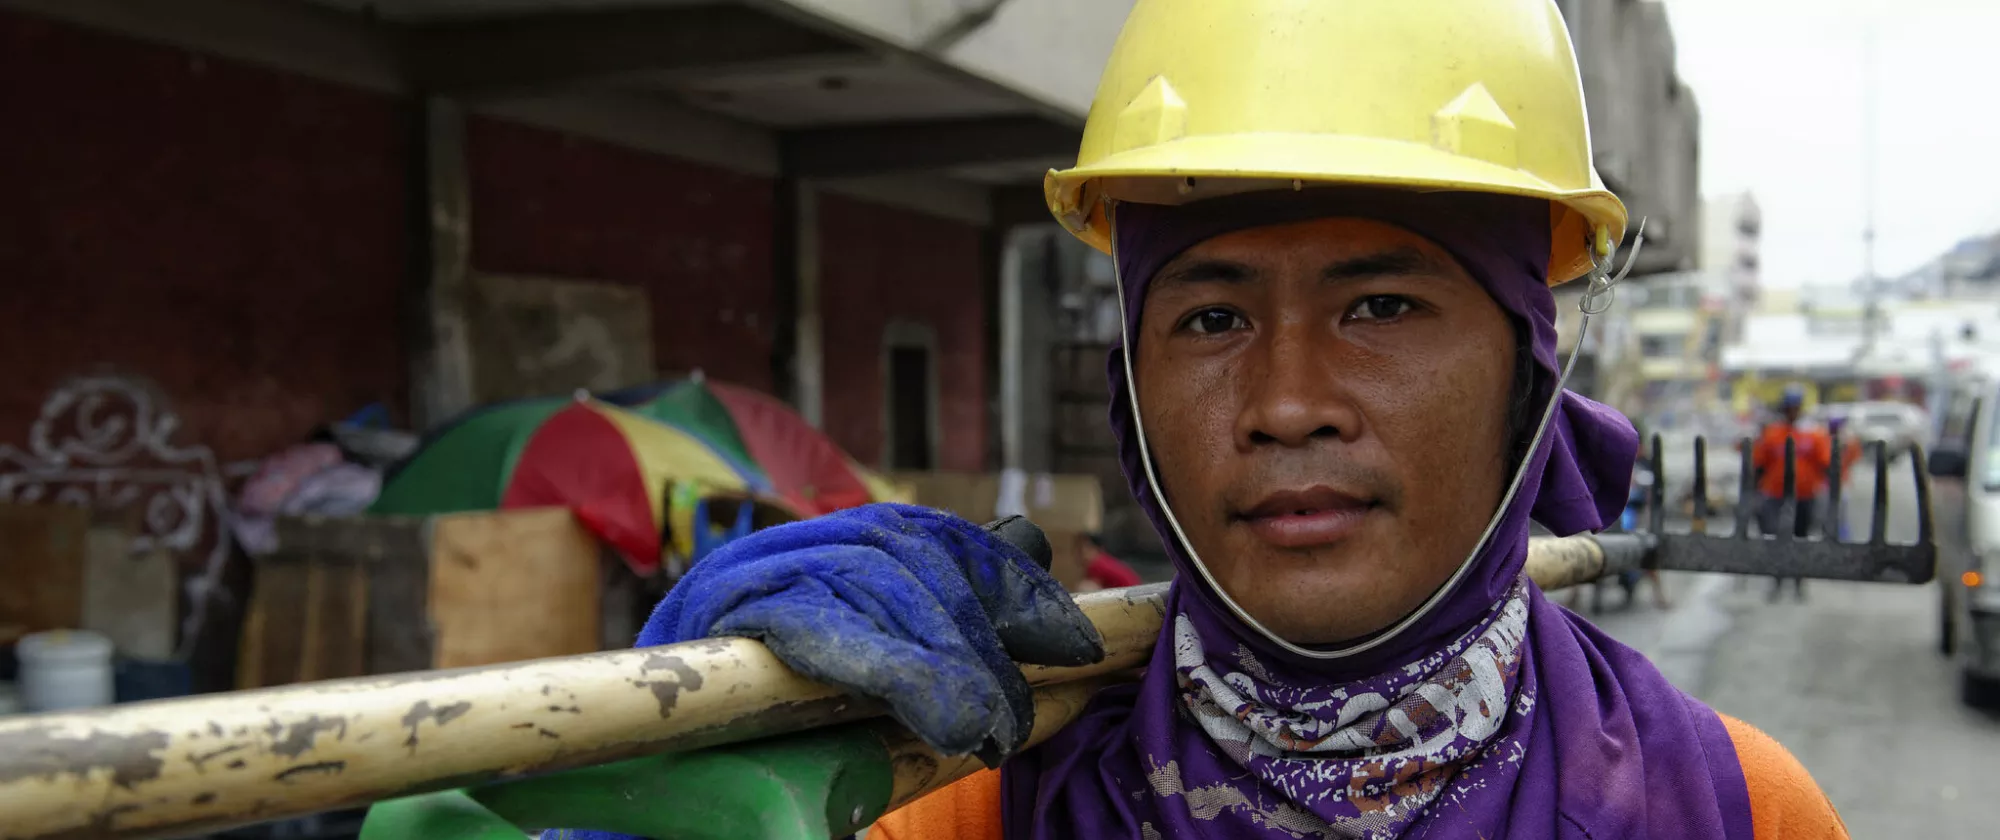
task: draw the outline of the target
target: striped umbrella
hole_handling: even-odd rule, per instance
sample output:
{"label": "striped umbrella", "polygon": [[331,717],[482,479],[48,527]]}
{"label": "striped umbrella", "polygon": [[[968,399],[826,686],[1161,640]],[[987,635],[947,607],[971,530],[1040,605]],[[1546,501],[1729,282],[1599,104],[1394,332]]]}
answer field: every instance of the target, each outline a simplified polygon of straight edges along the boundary
{"label": "striped umbrella", "polygon": [[554,398],[518,401],[476,410],[431,435],[423,446],[388,475],[371,514],[418,515],[528,507],[569,507],[581,523],[618,551],[635,572],[648,575],[660,566],[663,533],[673,518],[680,519],[676,542],[685,553],[694,542],[690,509],[720,498],[769,503],[793,519],[799,513],[775,495],[765,474],[735,453],[712,444],[694,431],[598,400]]}
{"label": "striped umbrella", "polygon": [[909,494],[874,472],[860,466],[839,447],[784,402],[756,390],[697,377],[684,381],[645,387],[604,395],[606,400],[698,435],[718,449],[754,466],[768,480],[771,490],[789,506],[808,517],[878,501],[909,501]]}

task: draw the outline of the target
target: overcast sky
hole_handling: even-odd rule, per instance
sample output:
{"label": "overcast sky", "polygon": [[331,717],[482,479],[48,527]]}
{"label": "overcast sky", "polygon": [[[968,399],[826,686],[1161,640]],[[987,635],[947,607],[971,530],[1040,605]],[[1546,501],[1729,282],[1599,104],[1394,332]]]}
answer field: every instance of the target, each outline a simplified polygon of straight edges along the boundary
{"label": "overcast sky", "polygon": [[1866,33],[1874,33],[1876,113],[1872,129],[1878,152],[1874,185],[1878,235],[1877,272],[1890,276],[1915,268],[1965,237],[2000,229],[2000,0],[1666,0],[1675,33],[1680,72],[1694,90],[1702,112],[1702,193],[1707,196],[1749,189],[1765,210],[1764,282],[1773,286],[1844,284],[1863,270],[1865,73]]}

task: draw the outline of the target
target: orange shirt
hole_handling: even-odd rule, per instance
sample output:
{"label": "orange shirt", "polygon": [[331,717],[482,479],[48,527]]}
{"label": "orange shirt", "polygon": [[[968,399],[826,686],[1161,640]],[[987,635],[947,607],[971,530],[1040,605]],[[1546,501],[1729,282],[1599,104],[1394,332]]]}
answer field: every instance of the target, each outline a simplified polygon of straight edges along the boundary
{"label": "orange shirt", "polygon": [[[1755,840],[1846,840],[1849,836],[1840,818],[1803,766],[1786,750],[1761,731],[1723,714],[1721,718],[1735,745],[1748,788]],[[993,771],[982,771],[916,801],[882,818],[868,834],[869,840],[1002,840],[1000,773]]]}
{"label": "orange shirt", "polygon": [[1784,495],[1785,444],[1788,437],[1795,441],[1795,498],[1807,499],[1815,497],[1826,489],[1827,475],[1831,468],[1832,444],[1830,436],[1824,430],[1810,427],[1800,428],[1784,423],[1772,423],[1764,428],[1753,449],[1752,465],[1762,473],[1757,483],[1760,493],[1767,498],[1778,498]]}

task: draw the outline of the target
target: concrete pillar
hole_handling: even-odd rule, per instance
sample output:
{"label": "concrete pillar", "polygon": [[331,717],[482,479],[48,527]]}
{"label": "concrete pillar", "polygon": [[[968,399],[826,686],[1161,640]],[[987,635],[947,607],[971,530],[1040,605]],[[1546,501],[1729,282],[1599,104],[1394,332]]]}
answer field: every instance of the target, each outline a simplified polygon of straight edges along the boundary
{"label": "concrete pillar", "polygon": [[458,102],[434,97],[416,99],[413,120],[420,141],[413,196],[416,253],[412,284],[411,365],[411,413],[414,428],[427,429],[466,410],[474,405],[471,342],[468,308],[470,292],[470,199],[465,157],[465,111]]}
{"label": "concrete pillar", "polygon": [[822,427],[824,411],[824,366],[820,292],[820,235],[818,219],[818,187],[810,180],[787,175],[778,178],[773,224],[775,334],[772,348],[773,392],[790,403],[810,425]]}
{"label": "concrete pillar", "polygon": [[796,409],[816,429],[823,425],[824,405],[824,376],[823,333],[820,299],[820,239],[818,191],[809,179],[797,182],[794,208],[796,213],[795,275],[797,284],[795,323],[795,343]]}
{"label": "concrete pillar", "polygon": [[1055,469],[1054,440],[1058,423],[1057,378],[1053,369],[1064,316],[1059,290],[1064,287],[1062,274],[1079,255],[1063,245],[1067,235],[1051,224],[1013,227],[1006,237],[1002,254],[998,308],[1000,381],[999,396],[1003,467],[1042,472]]}
{"label": "concrete pillar", "polygon": [[1001,256],[998,316],[1000,335],[997,352],[1000,372],[999,397],[1000,411],[1001,467],[1009,469],[1023,469],[1023,436],[1024,432],[1022,316],[1024,238],[1018,229],[1005,235]]}
{"label": "concrete pillar", "polygon": [[1064,317],[1060,290],[1067,287],[1063,281],[1062,272],[1079,264],[1075,259],[1086,246],[1069,247],[1074,240],[1053,224],[1041,224],[1025,229],[1021,294],[1022,330],[1022,468],[1033,471],[1052,471],[1055,467],[1055,436],[1059,418],[1055,368],[1056,348],[1064,339],[1061,329]]}

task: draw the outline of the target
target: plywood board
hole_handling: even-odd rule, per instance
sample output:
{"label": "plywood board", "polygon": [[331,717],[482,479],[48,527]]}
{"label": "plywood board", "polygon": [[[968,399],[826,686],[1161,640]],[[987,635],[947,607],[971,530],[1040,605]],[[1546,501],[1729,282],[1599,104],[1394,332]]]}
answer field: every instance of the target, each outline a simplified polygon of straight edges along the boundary
{"label": "plywood board", "polygon": [[916,504],[947,511],[971,521],[983,524],[992,520],[997,496],[997,477],[989,474],[905,471],[890,474],[891,479],[912,489]]}
{"label": "plywood board", "polygon": [[307,597],[304,621],[306,641],[300,666],[300,680],[307,681],[362,676],[368,673],[366,658],[367,598],[368,584],[367,567],[357,562],[328,562],[322,558],[308,564]]}
{"label": "plywood board", "polygon": [[432,521],[431,575],[428,613],[436,635],[433,668],[451,668],[591,652],[601,649],[599,544],[565,508],[441,516]]}
{"label": "plywood board", "polygon": [[0,624],[20,627],[25,634],[50,629],[76,629],[82,626],[87,544],[91,515],[87,510],[61,505],[30,505],[0,504],[0,582]]}
{"label": "plywood board", "polygon": [[[429,634],[423,614],[422,588],[427,567],[425,519],[390,517],[281,517],[277,523],[277,550],[257,560],[256,583],[243,632],[238,669],[238,686],[249,688],[429,667]],[[377,649],[386,643],[409,646],[414,638],[418,649],[391,668],[378,668],[374,662]],[[402,611],[378,609],[377,602],[384,591],[404,599]]]}
{"label": "plywood board", "polygon": [[654,381],[651,305],[646,290],[631,286],[575,280],[478,274],[471,283],[471,324],[475,394],[479,402],[566,393],[576,389],[603,391]]}
{"label": "plywood board", "polygon": [[1005,489],[1017,491],[1015,500],[1031,520],[1047,531],[1095,532],[1103,527],[1104,502],[1101,482],[1098,477],[1090,475],[1023,473],[1015,482],[1005,482],[999,474],[935,472],[896,472],[889,477],[914,489],[916,503],[950,511],[974,522],[985,523],[995,519],[1001,492]]}
{"label": "plywood board", "polygon": [[163,548],[136,553],[132,550],[135,515],[128,513],[100,515],[87,533],[85,579],[82,627],[106,635],[120,654],[141,660],[164,661],[174,657],[177,634],[179,574],[172,554]]}
{"label": "plywood board", "polygon": [[288,684],[301,680],[301,663],[306,642],[301,616],[309,591],[309,568],[306,562],[276,562],[260,561],[257,568],[250,608],[243,630],[237,677],[238,688],[256,688]]}
{"label": "plywood board", "polygon": [[[291,557],[303,561],[344,564],[360,568],[361,579],[328,584],[356,599],[357,607],[342,606],[342,617],[333,619],[343,637],[359,640],[355,652],[342,652],[336,657],[361,656],[365,673],[374,674],[423,670],[431,667],[432,634],[425,615],[429,577],[429,519],[417,517],[303,517],[280,517],[277,523],[278,557]],[[359,615],[361,624],[350,627],[346,616]]]}
{"label": "plywood board", "polygon": [[362,549],[368,554],[369,577],[366,638],[368,673],[377,674],[408,672],[431,668],[436,635],[427,615],[430,580],[430,519],[368,517],[355,524],[357,539],[366,540]]}

